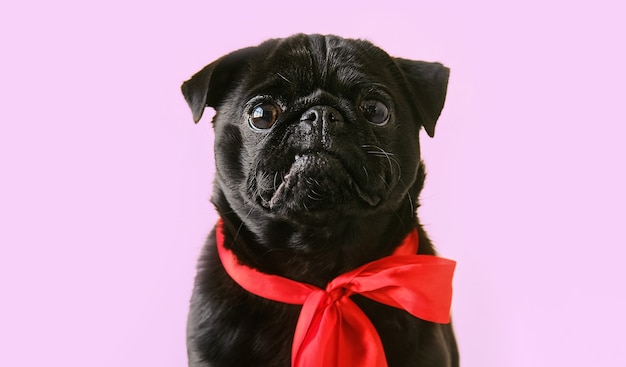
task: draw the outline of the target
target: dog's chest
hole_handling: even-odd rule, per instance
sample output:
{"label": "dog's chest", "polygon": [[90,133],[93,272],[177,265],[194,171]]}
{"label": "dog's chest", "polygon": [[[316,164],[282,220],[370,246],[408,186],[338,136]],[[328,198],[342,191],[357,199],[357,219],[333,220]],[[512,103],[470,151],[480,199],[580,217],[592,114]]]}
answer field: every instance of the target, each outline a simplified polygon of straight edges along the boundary
{"label": "dog's chest", "polygon": [[[197,366],[263,366],[290,367],[291,351],[294,334],[301,306],[284,304],[264,299],[247,292],[234,282],[224,271],[215,254],[208,254],[205,259],[206,263],[199,272],[192,302],[188,335],[189,342],[194,344],[195,360],[211,361],[209,364],[197,364]],[[377,330],[382,342],[389,367],[414,366],[450,366],[449,352],[446,348],[442,325],[422,321],[401,310],[356,295],[351,298],[363,310]]]}

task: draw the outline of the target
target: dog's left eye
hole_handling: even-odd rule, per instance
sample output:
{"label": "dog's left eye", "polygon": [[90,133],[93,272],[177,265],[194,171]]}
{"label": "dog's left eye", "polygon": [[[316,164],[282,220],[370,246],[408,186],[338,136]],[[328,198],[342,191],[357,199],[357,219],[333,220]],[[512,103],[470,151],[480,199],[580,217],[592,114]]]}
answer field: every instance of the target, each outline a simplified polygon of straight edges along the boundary
{"label": "dog's left eye", "polygon": [[280,113],[280,108],[274,104],[270,103],[263,103],[255,106],[251,111],[249,121],[250,125],[255,129],[259,130],[269,129],[276,121]]}
{"label": "dog's left eye", "polygon": [[385,125],[389,121],[390,115],[388,107],[383,103],[377,100],[367,100],[360,103],[360,108],[365,118],[372,124],[380,126]]}

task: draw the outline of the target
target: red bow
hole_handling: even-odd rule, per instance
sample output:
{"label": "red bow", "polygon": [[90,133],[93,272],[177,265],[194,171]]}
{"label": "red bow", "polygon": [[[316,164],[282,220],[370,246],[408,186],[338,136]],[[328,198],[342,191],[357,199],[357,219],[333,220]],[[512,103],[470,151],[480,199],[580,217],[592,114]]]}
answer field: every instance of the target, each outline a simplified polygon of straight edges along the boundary
{"label": "red bow", "polygon": [[238,263],[234,254],[224,247],[223,222],[219,220],[216,233],[219,256],[226,271],[236,283],[251,293],[278,302],[303,305],[297,323],[292,349],[292,367],[319,367],[342,366],[383,367],[387,365],[382,344],[376,330],[366,315],[348,296],[358,294],[387,305],[402,309],[421,319],[438,323],[449,323],[452,292],[452,278],[456,262],[431,255],[416,255],[418,243],[418,231],[412,231],[392,255],[363,265],[332,280],[324,290],[311,285],[274,275],[266,274]]}

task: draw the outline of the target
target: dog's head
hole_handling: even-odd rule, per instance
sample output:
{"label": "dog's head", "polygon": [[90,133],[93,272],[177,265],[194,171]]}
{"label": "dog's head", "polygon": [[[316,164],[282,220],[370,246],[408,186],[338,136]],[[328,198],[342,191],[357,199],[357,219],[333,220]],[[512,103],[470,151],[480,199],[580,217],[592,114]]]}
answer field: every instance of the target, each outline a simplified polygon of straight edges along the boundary
{"label": "dog's head", "polygon": [[251,213],[285,221],[308,223],[331,222],[336,218],[367,215],[371,213],[396,211],[403,201],[414,200],[421,186],[418,131],[422,126],[431,138],[445,99],[449,70],[441,64],[394,58],[368,42],[321,35],[297,35],[284,39],[269,40],[258,46],[235,51],[211,63],[182,85],[182,91],[192,111],[194,120],[199,122],[206,105],[215,108],[216,185],[240,219],[245,218]]}

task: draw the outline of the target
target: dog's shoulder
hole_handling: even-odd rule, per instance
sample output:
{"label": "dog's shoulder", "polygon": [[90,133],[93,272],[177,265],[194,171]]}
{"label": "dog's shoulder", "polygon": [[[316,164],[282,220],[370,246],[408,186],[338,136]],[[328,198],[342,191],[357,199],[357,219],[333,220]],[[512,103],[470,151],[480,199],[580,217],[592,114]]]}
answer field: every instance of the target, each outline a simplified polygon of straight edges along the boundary
{"label": "dog's shoulder", "polygon": [[206,361],[214,361],[208,366],[238,366],[289,365],[291,344],[293,339],[293,331],[287,331],[287,325],[295,326],[299,311],[299,306],[281,304],[263,299],[244,290],[232,280],[224,270],[217,253],[214,230],[207,240],[198,261],[197,270],[190,306],[187,329],[187,338],[190,366],[206,366]]}

